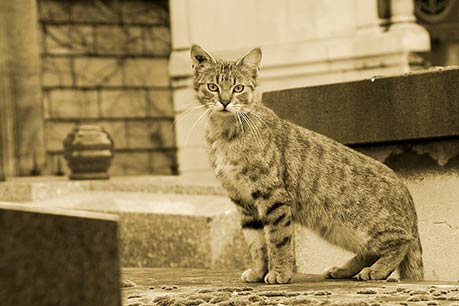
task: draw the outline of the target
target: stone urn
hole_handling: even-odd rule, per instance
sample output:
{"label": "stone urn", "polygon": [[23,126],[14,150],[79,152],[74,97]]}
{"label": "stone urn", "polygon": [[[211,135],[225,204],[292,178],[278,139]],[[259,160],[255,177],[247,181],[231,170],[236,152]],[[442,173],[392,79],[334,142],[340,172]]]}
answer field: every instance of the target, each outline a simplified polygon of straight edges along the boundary
{"label": "stone urn", "polygon": [[71,171],[70,179],[75,180],[104,179],[109,179],[108,171],[113,157],[114,142],[111,137],[102,127],[94,125],[78,125],[72,130],[63,141],[64,149],[64,156]]}

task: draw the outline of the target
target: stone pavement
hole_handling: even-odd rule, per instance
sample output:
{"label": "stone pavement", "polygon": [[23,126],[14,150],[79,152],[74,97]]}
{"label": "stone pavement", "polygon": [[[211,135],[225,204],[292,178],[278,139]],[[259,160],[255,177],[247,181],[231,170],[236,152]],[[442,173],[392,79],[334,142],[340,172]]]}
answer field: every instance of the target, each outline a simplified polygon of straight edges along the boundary
{"label": "stone pavement", "polygon": [[395,278],[390,281],[382,281],[360,282],[352,280],[324,280],[318,275],[295,274],[291,284],[283,285],[250,284],[244,283],[239,279],[240,271],[219,271],[196,269],[132,268],[125,268],[122,272],[122,302],[124,306],[161,305],[363,305],[459,305],[459,284],[454,282],[398,282]]}

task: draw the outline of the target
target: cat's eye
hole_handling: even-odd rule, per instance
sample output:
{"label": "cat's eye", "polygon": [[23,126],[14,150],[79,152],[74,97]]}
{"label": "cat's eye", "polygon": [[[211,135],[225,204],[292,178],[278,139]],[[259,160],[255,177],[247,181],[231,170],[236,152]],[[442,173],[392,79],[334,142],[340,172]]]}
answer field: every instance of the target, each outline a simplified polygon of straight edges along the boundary
{"label": "cat's eye", "polygon": [[241,93],[244,89],[244,85],[236,85],[233,89],[234,92],[237,93]]}
{"label": "cat's eye", "polygon": [[214,83],[208,83],[207,86],[210,91],[214,92],[218,91],[218,86]]}

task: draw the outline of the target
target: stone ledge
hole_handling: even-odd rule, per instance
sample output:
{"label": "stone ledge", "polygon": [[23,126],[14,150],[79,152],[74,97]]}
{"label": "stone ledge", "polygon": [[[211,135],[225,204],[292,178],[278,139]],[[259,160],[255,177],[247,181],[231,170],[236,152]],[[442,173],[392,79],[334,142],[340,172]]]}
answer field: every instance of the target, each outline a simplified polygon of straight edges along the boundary
{"label": "stone ledge", "polygon": [[431,70],[390,77],[377,77],[370,79],[352,82],[284,90],[265,93],[263,97],[263,102],[280,116],[302,126],[326,135],[346,144],[357,144],[380,143],[407,140],[459,136],[459,105],[456,100],[459,95],[459,87],[456,82],[459,78],[459,71],[457,67],[444,69]]}
{"label": "stone ledge", "polygon": [[26,202],[58,198],[73,193],[89,191],[115,191],[176,194],[205,195],[225,195],[226,193],[216,180],[210,180],[204,177],[158,176],[128,176],[126,177],[115,177],[105,181],[96,180],[92,181],[72,181],[64,177],[24,177],[8,178],[6,182],[0,182],[0,201],[22,202]]}

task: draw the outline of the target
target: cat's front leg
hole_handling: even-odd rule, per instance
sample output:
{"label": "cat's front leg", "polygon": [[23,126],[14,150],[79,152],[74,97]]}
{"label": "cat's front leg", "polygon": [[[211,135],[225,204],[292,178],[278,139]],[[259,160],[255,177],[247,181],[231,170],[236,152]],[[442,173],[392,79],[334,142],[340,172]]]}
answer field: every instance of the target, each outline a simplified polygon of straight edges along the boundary
{"label": "cat's front leg", "polygon": [[241,215],[241,224],[244,237],[250,252],[252,263],[251,267],[242,273],[241,279],[246,282],[262,282],[268,270],[267,245],[266,247],[265,235],[263,229],[263,223],[257,214],[255,215],[250,213],[246,210],[242,210]]}
{"label": "cat's front leg", "polygon": [[293,248],[293,234],[292,219],[290,201],[282,197],[275,200],[261,200],[258,204],[259,213],[264,221],[264,230],[268,249],[269,267],[269,271],[264,280],[269,284],[280,284],[287,283],[291,280],[293,268],[294,255]]}

